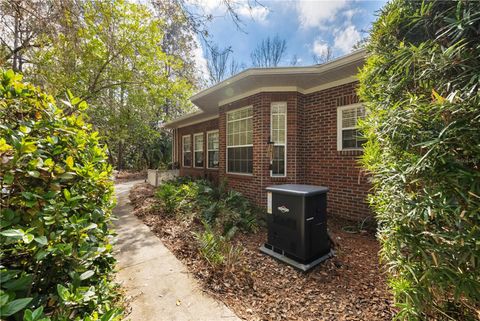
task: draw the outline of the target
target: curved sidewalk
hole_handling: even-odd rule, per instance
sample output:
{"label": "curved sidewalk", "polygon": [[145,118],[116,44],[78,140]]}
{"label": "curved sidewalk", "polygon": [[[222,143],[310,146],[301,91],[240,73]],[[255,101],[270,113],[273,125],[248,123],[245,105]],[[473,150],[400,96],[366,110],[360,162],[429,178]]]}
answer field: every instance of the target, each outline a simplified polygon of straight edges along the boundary
{"label": "curved sidewalk", "polygon": [[188,273],[184,266],[162,243],[141,220],[134,216],[128,198],[129,189],[142,180],[116,183],[117,206],[114,212],[118,219],[115,224],[118,235],[114,253],[118,261],[117,270],[118,268],[117,279],[122,285],[126,291],[126,295],[130,302],[131,312],[126,318],[135,321],[172,321],[176,320],[209,321],[223,320],[234,321],[240,321],[238,317],[221,302],[219,302],[203,293],[196,282]]}

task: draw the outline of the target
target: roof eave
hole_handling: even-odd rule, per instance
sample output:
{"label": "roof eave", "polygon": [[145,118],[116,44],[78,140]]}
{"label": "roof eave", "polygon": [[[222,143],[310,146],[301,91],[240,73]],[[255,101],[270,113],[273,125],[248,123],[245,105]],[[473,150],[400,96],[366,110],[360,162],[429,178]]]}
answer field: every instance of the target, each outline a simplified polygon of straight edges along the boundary
{"label": "roof eave", "polygon": [[321,73],[331,69],[337,68],[359,60],[365,59],[366,55],[366,49],[360,49],[349,54],[319,65],[315,65],[306,67],[286,67],[264,68],[250,68],[220,82],[215,85],[195,94],[190,99],[194,104],[198,106],[195,102],[205,96],[232,84],[242,79],[250,76],[284,74],[300,74]]}

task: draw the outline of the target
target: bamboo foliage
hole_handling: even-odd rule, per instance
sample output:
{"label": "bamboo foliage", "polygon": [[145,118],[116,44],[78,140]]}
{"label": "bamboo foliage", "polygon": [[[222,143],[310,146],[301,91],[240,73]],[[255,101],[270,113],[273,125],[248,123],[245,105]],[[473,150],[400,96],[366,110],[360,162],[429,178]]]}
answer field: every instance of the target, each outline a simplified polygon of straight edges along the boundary
{"label": "bamboo foliage", "polygon": [[374,26],[368,50],[370,55],[361,73],[360,97],[365,101],[368,112],[367,118],[361,125],[368,140],[362,162],[373,175],[374,192],[370,199],[379,223],[378,237],[382,244],[381,259],[388,268],[390,283],[399,309],[398,318],[404,320],[477,320],[480,315],[480,44],[480,1],[414,1],[398,0],[386,5]]}

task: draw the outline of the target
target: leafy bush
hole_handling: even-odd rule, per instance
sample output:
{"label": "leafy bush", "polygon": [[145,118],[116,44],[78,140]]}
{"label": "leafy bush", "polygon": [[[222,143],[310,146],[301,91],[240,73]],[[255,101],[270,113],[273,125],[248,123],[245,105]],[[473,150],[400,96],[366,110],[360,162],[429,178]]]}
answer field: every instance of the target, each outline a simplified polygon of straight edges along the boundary
{"label": "leafy bush", "polygon": [[228,190],[224,181],[218,187],[205,180],[194,180],[186,178],[176,178],[178,179],[165,182],[158,188],[156,195],[161,201],[164,212],[168,215],[175,215],[178,219],[190,221],[195,218],[203,223],[204,231],[195,234],[199,247],[200,255],[214,268],[220,268],[233,269],[241,253],[241,249],[233,245],[231,241],[237,231],[252,232],[257,229],[257,221],[255,208],[237,191]]}
{"label": "leafy bush", "polygon": [[373,174],[375,193],[371,198],[379,223],[378,235],[382,244],[381,257],[389,268],[391,283],[399,310],[398,318],[412,320],[439,319],[460,320],[474,320],[478,318],[480,295],[480,159],[480,1],[418,1],[396,0],[386,6],[374,26],[368,50],[370,55],[361,74],[360,96],[366,103],[368,115],[362,126],[368,140],[362,161]]}
{"label": "leafy bush", "polygon": [[257,221],[255,208],[250,203],[241,193],[231,190],[227,190],[224,182],[218,186],[214,186],[209,182],[205,180],[196,180],[181,178],[178,179],[165,182],[157,189],[156,196],[161,200],[165,214],[174,214],[183,219],[191,219],[195,217],[209,225],[222,235],[226,235],[240,229],[246,232],[254,232],[257,228]]}
{"label": "leafy bush", "polygon": [[99,320],[115,320],[120,318],[120,312],[114,307],[118,297],[111,277],[115,261],[111,252],[110,216],[113,205],[113,186],[110,180],[111,171],[104,148],[99,145],[98,136],[84,120],[83,112],[87,107],[86,103],[69,95],[64,109],[59,108],[52,98],[31,85],[21,82],[21,75],[2,71],[0,87],[0,126],[1,212],[0,253],[1,263],[0,318],[10,320]]}
{"label": "leafy bush", "polygon": [[199,251],[203,258],[214,268],[224,267],[228,270],[232,270],[238,261],[241,254],[241,248],[229,243],[231,235],[224,236],[214,233],[208,224],[205,224],[205,230],[200,233],[195,233],[195,237],[199,243]]}
{"label": "leafy bush", "polygon": [[168,215],[176,215],[178,218],[190,220],[194,216],[196,203],[199,193],[199,184],[193,181],[187,181],[183,180],[171,180],[160,185],[156,193],[156,197],[160,199],[162,202],[164,213]]}

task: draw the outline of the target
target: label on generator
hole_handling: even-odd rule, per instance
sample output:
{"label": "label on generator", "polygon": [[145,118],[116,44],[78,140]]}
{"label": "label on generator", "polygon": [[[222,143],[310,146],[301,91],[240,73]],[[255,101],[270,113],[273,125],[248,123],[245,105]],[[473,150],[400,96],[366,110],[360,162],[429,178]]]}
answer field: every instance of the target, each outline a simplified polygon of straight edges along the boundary
{"label": "label on generator", "polygon": [[267,192],[267,212],[268,214],[272,214],[272,194],[271,192]]}

